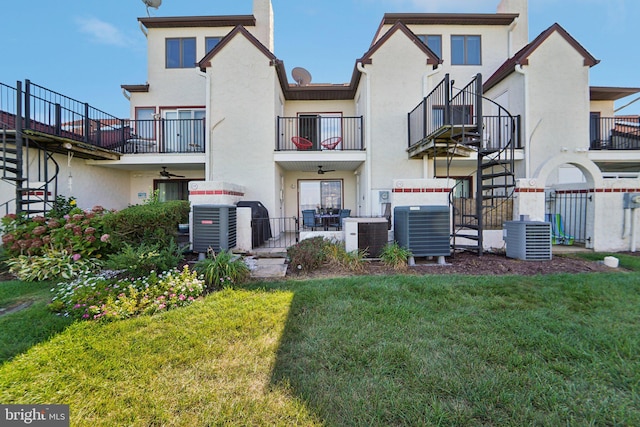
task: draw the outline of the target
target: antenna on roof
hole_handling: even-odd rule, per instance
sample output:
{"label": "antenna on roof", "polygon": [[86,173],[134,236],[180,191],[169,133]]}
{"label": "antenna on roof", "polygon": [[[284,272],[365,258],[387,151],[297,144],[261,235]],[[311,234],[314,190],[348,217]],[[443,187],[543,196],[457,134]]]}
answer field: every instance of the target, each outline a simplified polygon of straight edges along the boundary
{"label": "antenna on roof", "polygon": [[156,9],[158,9],[162,2],[162,0],[142,0],[142,1],[146,6],[148,16],[150,17],[149,7]]}
{"label": "antenna on roof", "polygon": [[301,67],[294,67],[291,72],[293,78],[299,86],[306,86],[310,84],[312,77],[310,73],[305,69]]}

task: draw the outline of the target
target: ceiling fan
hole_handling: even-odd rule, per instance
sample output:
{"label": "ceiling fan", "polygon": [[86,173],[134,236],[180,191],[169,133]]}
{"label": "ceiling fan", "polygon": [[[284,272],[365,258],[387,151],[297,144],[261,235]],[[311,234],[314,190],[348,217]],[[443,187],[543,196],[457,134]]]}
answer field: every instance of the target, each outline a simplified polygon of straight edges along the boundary
{"label": "ceiling fan", "polygon": [[327,170],[322,169],[322,165],[320,165],[319,164],[317,173],[321,175],[326,173],[327,172],[332,172],[336,170],[331,170],[327,169]]}
{"label": "ceiling fan", "polygon": [[163,177],[168,178],[175,177],[180,178],[184,178],[185,176],[173,174],[166,170],[166,167],[162,167],[162,171],[159,172],[159,174]]}

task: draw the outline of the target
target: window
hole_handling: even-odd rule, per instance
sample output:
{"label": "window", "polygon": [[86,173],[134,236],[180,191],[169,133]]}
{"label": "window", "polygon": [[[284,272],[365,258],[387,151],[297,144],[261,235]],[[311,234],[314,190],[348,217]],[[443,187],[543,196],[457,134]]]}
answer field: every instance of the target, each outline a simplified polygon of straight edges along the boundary
{"label": "window", "polygon": [[205,54],[210,52],[213,48],[215,48],[220,41],[221,41],[221,37],[206,37],[205,40]]}
{"label": "window", "polygon": [[474,36],[470,35],[451,35],[451,61],[452,65],[481,65],[481,37],[478,35]]}
{"label": "window", "polygon": [[135,113],[135,133],[139,139],[147,139],[151,140],[155,139],[155,134],[154,130],[155,126],[154,120],[155,112],[155,108],[136,108]]}
{"label": "window", "polygon": [[442,35],[418,35],[418,38],[430,48],[438,57],[438,58],[442,59]]}
{"label": "window", "polygon": [[299,214],[302,218],[302,210],[310,209],[315,210],[319,208],[324,209],[330,208],[333,209],[342,209],[342,180],[301,180],[298,182],[299,194]]}
{"label": "window", "polygon": [[157,191],[159,201],[163,202],[173,200],[188,200],[189,193],[188,188],[189,179],[173,179],[171,180],[154,180],[154,191]]}
{"label": "window", "polygon": [[191,68],[195,66],[196,60],[196,38],[166,38],[166,68]]}

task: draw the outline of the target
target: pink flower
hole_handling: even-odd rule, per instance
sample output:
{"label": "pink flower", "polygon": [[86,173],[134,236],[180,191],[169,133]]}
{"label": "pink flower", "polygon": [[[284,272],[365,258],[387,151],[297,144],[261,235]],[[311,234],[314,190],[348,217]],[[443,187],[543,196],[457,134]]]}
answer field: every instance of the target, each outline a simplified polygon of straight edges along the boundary
{"label": "pink flower", "polygon": [[69,220],[70,219],[70,215],[67,214],[62,217],[66,220]]}
{"label": "pink flower", "polygon": [[103,234],[100,239],[103,242],[107,242],[109,240],[110,236],[109,234]]}
{"label": "pink flower", "polygon": [[75,253],[77,254],[74,254],[72,258],[74,262],[75,261],[79,261],[77,260],[81,259],[81,254]]}
{"label": "pink flower", "polygon": [[180,301],[184,301],[186,299],[185,295],[181,294],[182,295],[178,295],[180,296],[178,297]]}

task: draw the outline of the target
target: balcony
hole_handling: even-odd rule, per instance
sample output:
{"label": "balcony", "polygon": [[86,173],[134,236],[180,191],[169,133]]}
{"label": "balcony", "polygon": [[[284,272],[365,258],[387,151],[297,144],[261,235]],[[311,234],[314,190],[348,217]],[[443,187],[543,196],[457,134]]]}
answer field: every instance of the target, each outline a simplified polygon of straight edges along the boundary
{"label": "balcony", "polygon": [[[277,117],[277,137],[275,151],[281,151],[327,152],[336,151],[364,151],[363,122],[363,117],[344,117],[340,115],[326,114],[301,114],[297,117]],[[299,136],[311,144],[294,144]]]}
{"label": "balcony", "polygon": [[94,158],[107,157],[114,152],[125,154],[152,153],[205,153],[205,119],[172,119],[134,120],[118,118],[84,103],[33,83],[27,80],[23,91],[21,82],[15,89],[0,83],[0,122],[10,129],[20,126],[19,130],[30,137],[48,146],[49,150],[67,152],[62,143],[69,142],[76,148],[81,147],[85,153],[94,153]]}
{"label": "balcony", "polygon": [[640,150],[640,117],[614,117],[602,118],[592,114],[590,125],[590,150]]}

